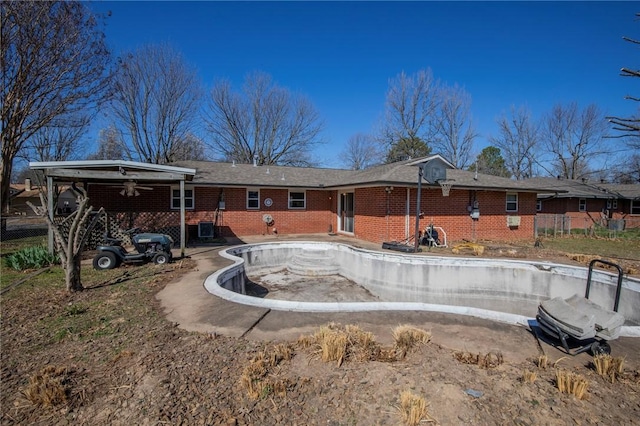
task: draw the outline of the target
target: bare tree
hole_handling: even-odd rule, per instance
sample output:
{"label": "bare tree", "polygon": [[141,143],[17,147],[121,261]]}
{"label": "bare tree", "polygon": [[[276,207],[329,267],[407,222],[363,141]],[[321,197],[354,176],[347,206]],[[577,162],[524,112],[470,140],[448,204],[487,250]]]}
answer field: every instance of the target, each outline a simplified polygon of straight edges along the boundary
{"label": "bare tree", "polygon": [[77,159],[81,157],[84,150],[81,140],[82,136],[86,133],[90,120],[89,116],[78,114],[76,116],[68,117],[62,117],[53,121],[50,125],[41,128],[26,142],[20,155],[28,161],[63,161]]}
{"label": "bare tree", "polygon": [[117,128],[113,125],[101,130],[100,130],[98,142],[98,149],[95,153],[91,154],[86,158],[89,160],[116,160],[125,159],[124,143],[121,135]]}
{"label": "bare tree", "polygon": [[581,111],[576,102],[564,106],[560,104],[553,107],[551,111],[544,120],[543,136],[547,149],[552,156],[551,161],[551,171],[553,175],[558,175],[567,179],[577,179],[590,175],[590,162],[606,153],[603,149],[602,142],[607,129],[607,122],[597,106],[592,104]]}
{"label": "bare tree", "polygon": [[28,141],[42,129],[53,124],[59,118],[90,110],[106,93],[110,55],[104,42],[104,34],[99,30],[97,17],[90,12],[84,3],[72,1],[31,2],[25,1],[1,1],[0,6],[0,49],[2,57],[0,61],[2,85],[1,120],[2,156],[0,162],[0,198],[2,212],[8,207],[10,178],[14,159]]}
{"label": "bare tree", "polygon": [[393,147],[402,141],[405,146],[409,140],[412,147],[420,143],[425,145],[426,149],[420,150],[430,152],[430,148],[425,141],[431,140],[433,136],[430,119],[431,121],[438,105],[438,83],[434,81],[431,69],[426,69],[409,76],[402,72],[389,82],[389,88],[387,93],[384,120],[382,124],[379,138],[387,151],[391,151]]}
{"label": "bare tree", "polygon": [[209,111],[207,117],[207,127],[212,139],[211,147],[229,161],[233,160],[243,163],[250,163],[256,160],[259,165],[273,164],[302,166],[314,164],[309,152],[313,147],[321,142],[320,136],[323,126],[318,113],[310,101],[301,95],[292,94],[289,90],[274,83],[268,74],[256,72],[247,75],[241,92],[234,92],[229,81],[223,80],[216,83],[209,99]]}
{"label": "bare tree", "polygon": [[382,163],[382,159],[384,155],[379,149],[379,145],[373,136],[362,133],[358,133],[349,138],[346,146],[340,155],[343,164],[351,170],[360,170]]}
{"label": "bare tree", "polygon": [[189,133],[182,139],[178,140],[169,156],[170,156],[171,162],[185,160],[189,160],[198,161],[207,160],[206,147],[204,141],[193,134]]}
{"label": "bare tree", "polygon": [[[621,132],[623,132],[616,137],[625,137],[632,136],[629,141],[631,148],[640,149],[640,116],[636,115],[627,118],[613,117],[606,117],[614,126],[614,130]],[[632,69],[623,67],[620,72],[621,76],[626,77],[640,77],[640,69]],[[640,40],[624,36],[622,39],[635,45],[640,45]],[[638,102],[640,102],[640,97],[636,96],[628,95],[624,98]],[[636,19],[640,18],[640,13],[635,13]]]}
{"label": "bare tree", "polygon": [[60,224],[56,224],[51,220],[47,211],[47,203],[44,193],[40,193],[41,206],[36,206],[30,202],[26,203],[33,209],[35,213],[45,218],[54,235],[56,252],[60,258],[65,273],[66,291],[75,292],[84,290],[81,280],[81,266],[82,254],[85,244],[100,216],[104,209],[100,209],[97,214],[92,215],[93,207],[89,205],[89,199],[84,189],[73,185],[74,189],[78,195],[78,202],[77,209]]}
{"label": "bare tree", "polygon": [[490,142],[500,149],[504,158],[506,167],[517,180],[527,179],[533,176],[535,160],[535,155],[540,144],[540,130],[539,125],[532,119],[530,111],[525,107],[516,108],[512,106],[510,117],[502,116],[498,121],[499,131],[498,135],[489,137]]}
{"label": "bare tree", "polygon": [[201,96],[201,87],[196,71],[185,63],[180,54],[168,45],[146,45],[122,58],[114,79],[114,93],[111,110],[130,157],[143,162],[158,164],[163,164],[173,161],[171,157],[176,145],[192,131],[198,118]]}
{"label": "bare tree", "polygon": [[470,163],[474,141],[477,135],[471,122],[470,110],[471,106],[471,97],[464,89],[456,84],[452,87],[442,87],[439,91],[439,105],[432,120],[434,139],[432,147],[458,168],[466,168]]}

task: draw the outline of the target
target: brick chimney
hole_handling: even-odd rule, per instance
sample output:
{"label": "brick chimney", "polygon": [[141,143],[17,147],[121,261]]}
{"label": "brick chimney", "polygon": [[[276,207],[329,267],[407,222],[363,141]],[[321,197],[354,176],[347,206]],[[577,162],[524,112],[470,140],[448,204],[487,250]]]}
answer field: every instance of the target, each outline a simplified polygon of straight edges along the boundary
{"label": "brick chimney", "polygon": [[26,178],[25,181],[25,191],[31,191],[32,189],[31,183],[31,179],[30,178]]}

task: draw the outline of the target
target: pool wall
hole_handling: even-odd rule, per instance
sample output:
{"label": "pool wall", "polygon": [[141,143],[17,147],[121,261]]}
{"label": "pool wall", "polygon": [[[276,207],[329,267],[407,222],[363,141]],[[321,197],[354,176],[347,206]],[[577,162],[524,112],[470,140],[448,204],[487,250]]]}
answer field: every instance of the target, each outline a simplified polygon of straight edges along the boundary
{"label": "pool wall", "polygon": [[[503,313],[517,323],[535,316],[539,302],[558,296],[567,298],[575,294],[584,295],[588,270],[584,268],[544,262],[410,255],[364,250],[344,244],[315,242],[275,242],[238,246],[222,251],[221,255],[233,260],[234,264],[215,273],[206,280],[205,285],[208,291],[239,303],[256,304],[252,297],[244,296],[245,275],[260,275],[283,269],[294,255],[305,250],[327,250],[334,254],[341,275],[363,286],[383,302],[323,303],[265,300],[273,309],[309,311],[326,310],[317,305],[334,305],[330,311],[379,310],[428,310],[451,311],[434,307],[461,307],[482,312],[489,311]],[[617,280],[617,275],[594,269],[590,299],[603,306],[613,310]],[[640,280],[625,277],[618,311],[629,321],[640,325]],[[219,288],[234,293],[220,295]],[[640,333],[640,327],[626,327],[636,329]]]}

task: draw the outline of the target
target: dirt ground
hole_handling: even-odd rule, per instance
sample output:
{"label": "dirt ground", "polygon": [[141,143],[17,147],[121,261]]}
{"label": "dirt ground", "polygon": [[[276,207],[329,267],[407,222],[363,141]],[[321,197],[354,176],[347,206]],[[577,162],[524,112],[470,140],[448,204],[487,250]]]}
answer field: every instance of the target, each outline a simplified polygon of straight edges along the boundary
{"label": "dirt ground", "polygon": [[[2,338],[0,388],[0,424],[177,425],[390,425],[403,424],[400,395],[407,390],[427,401],[428,414],[422,424],[575,425],[640,425],[640,339],[621,338],[612,342],[614,357],[625,357],[622,372],[612,381],[597,374],[588,353],[569,358],[548,345],[536,346],[534,336],[522,328],[489,323],[476,324],[476,331],[493,337],[491,342],[476,346],[474,338],[460,345],[457,330],[469,331],[464,319],[433,317],[433,323],[421,321],[432,335],[431,341],[412,348],[404,358],[393,361],[369,360],[347,357],[342,363],[322,361],[316,347],[304,347],[294,339],[268,341],[252,338],[235,338],[209,333],[188,332],[167,320],[155,294],[196,267],[190,259],[163,266],[123,267],[123,274],[145,271],[150,278],[138,284],[123,279],[76,294],[67,294],[60,285],[42,289],[23,284],[2,297]],[[542,259],[567,263],[579,262],[562,253],[498,245],[488,246],[483,256]],[[253,385],[267,384],[252,398],[243,377],[262,353],[269,359],[278,343],[286,343],[291,351],[291,359],[279,359],[258,375],[251,376]],[[584,400],[558,391],[556,371],[572,372],[587,385]],[[384,354],[392,350],[389,336],[375,336]],[[389,317],[389,329],[397,325],[403,314]],[[548,367],[538,366],[541,353],[548,355]],[[32,402],[49,391],[50,401]],[[336,316],[342,324],[348,323],[349,315]],[[632,262],[624,267],[640,269],[640,262]],[[56,385],[64,391],[55,398]]]}

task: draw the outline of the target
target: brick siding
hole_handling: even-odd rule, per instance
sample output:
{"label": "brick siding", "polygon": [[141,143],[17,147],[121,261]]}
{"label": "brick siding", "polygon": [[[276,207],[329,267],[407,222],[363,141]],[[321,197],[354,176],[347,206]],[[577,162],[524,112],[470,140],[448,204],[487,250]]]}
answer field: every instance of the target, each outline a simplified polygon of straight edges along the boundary
{"label": "brick siding", "polygon": [[[199,222],[216,222],[223,236],[239,236],[273,234],[276,229],[278,234],[326,233],[330,231],[337,231],[337,210],[338,192],[329,190],[306,190],[306,207],[302,209],[288,209],[289,189],[260,189],[260,204],[258,209],[247,209],[247,188],[194,187],[194,208],[186,210],[186,221],[190,229],[194,229]],[[423,188],[421,196],[421,210],[420,229],[424,230],[430,223],[445,229],[449,241],[486,239],[499,240],[532,239],[537,195],[526,193],[518,193],[518,212],[506,213],[506,193],[502,191],[473,191],[452,189],[449,197],[443,197],[440,189]],[[385,241],[400,241],[413,234],[415,225],[415,206],[417,189],[410,189],[410,209],[408,219],[406,214],[407,188],[395,187],[388,195],[384,187],[356,188],[354,196],[355,218],[354,236],[358,238],[377,243]],[[128,197],[120,195],[121,187],[105,185],[90,185],[89,194],[93,205],[114,212],[129,212],[131,216],[141,212],[179,212],[171,207],[171,186],[155,186],[153,190],[139,190],[140,197]],[[478,220],[471,219],[468,208],[475,196],[479,204],[480,216]],[[521,217],[520,227],[507,227],[507,215],[517,215]],[[262,219],[265,214],[270,214],[274,222],[268,227]],[[216,211],[218,203],[224,197],[225,209]],[[273,202],[268,208],[263,201],[269,197]],[[148,223],[134,223],[146,230]],[[170,216],[179,218],[178,213]]]}

